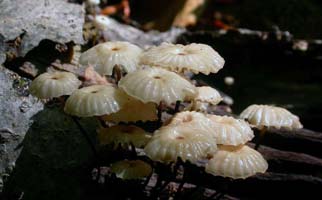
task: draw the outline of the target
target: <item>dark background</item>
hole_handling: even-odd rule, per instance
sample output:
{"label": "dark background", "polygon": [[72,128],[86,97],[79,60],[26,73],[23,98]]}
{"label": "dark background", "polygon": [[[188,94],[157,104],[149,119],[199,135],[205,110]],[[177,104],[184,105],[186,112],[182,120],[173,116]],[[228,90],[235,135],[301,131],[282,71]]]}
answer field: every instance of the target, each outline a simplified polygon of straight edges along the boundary
{"label": "dark background", "polygon": [[[199,17],[197,24],[187,28],[192,32],[209,31],[204,34],[189,34],[177,42],[185,43],[198,42],[209,44],[214,47],[226,60],[225,67],[217,74],[208,77],[200,75],[199,78],[220,89],[233,97],[235,101],[233,112],[238,113],[251,104],[272,104],[283,107],[300,116],[301,120],[306,128],[321,131],[322,111],[322,47],[311,40],[322,38],[322,2],[317,0],[293,0],[271,1],[245,0],[209,0],[201,7],[195,11]],[[158,21],[162,18],[166,18],[179,6],[169,5],[169,1],[132,0],[132,18],[142,24],[152,20]],[[210,33],[220,28],[214,26],[214,19],[218,19],[225,24],[234,28],[247,28],[251,30],[257,30],[271,32],[275,30],[288,31],[292,36],[290,41],[276,39],[272,37],[267,40],[262,40],[255,37],[231,33],[216,38]],[[292,48],[294,40],[303,39],[309,41],[309,47],[307,51],[297,51]],[[230,87],[226,86],[223,81],[225,76],[231,76],[235,78],[235,84]],[[180,4],[181,0],[175,3]]]}

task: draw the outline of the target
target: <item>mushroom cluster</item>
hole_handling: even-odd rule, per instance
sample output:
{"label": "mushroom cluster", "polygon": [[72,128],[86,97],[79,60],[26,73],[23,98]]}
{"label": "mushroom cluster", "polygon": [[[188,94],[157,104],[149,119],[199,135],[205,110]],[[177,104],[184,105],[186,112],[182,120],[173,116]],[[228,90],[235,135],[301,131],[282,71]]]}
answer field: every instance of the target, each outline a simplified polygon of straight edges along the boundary
{"label": "mushroom cluster", "polygon": [[[228,177],[234,179],[243,179],[266,171],[269,165],[260,153],[245,144],[255,138],[251,126],[263,130],[270,128],[302,128],[298,118],[283,108],[261,105],[252,105],[241,114],[239,119],[228,116],[215,115],[209,112],[209,107],[218,105],[223,99],[217,90],[208,86],[196,86],[192,80],[183,74],[187,72],[195,74],[201,73],[205,74],[216,73],[224,66],[224,59],[210,46],[203,44],[191,44],[185,45],[164,43],[159,46],[153,47],[144,51],[138,46],[125,42],[116,41],[98,44],[82,54],[79,61],[79,66],[85,68],[85,77],[77,77],[74,73],[58,71],[41,74],[33,81],[30,88],[31,94],[43,99],[62,98],[65,113],[71,115],[76,122],[79,117],[96,117],[100,123],[97,136],[100,146],[95,148],[100,148],[106,145],[112,145],[111,151],[121,150],[135,152],[128,157],[123,156],[116,160],[108,160],[111,172],[121,179],[147,179],[152,173],[154,164],[168,165],[180,161],[194,165],[202,164],[206,173],[216,176]],[[185,109],[172,109],[181,102],[185,102]],[[82,127],[78,124],[82,131],[86,133]],[[165,114],[163,119],[161,114]]]}

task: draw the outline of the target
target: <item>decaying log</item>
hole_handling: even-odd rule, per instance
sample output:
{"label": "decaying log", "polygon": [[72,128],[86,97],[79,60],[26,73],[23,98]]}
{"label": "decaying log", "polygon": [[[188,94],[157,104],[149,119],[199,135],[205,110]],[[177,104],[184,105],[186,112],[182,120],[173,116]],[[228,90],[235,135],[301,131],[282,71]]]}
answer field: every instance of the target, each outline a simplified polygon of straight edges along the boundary
{"label": "decaying log", "polygon": [[[316,197],[321,195],[322,179],[320,178],[307,175],[291,174],[268,172],[264,174],[260,174],[244,179],[240,179],[234,180],[210,175],[199,169],[190,169],[185,179],[185,183],[183,192],[183,196],[194,187],[199,187],[209,189],[213,191],[224,193],[232,197],[230,198],[236,197],[242,199],[282,199],[280,198],[297,199],[303,197],[306,199]],[[168,187],[178,187],[178,185],[181,181],[181,179],[177,179],[175,180],[171,180]],[[153,175],[150,181],[149,188],[153,188],[157,178],[157,176]],[[163,192],[169,192],[168,190]]]}
{"label": "decaying log", "polygon": [[[313,197],[320,194],[320,188],[322,188],[322,159],[301,153],[283,151],[264,146],[260,146],[259,150],[268,162],[269,166],[268,172],[264,174],[258,174],[243,180],[244,179],[233,180],[228,178],[216,177],[204,172],[204,166],[205,162],[200,162],[200,166],[187,165],[189,166],[185,168],[188,175],[185,182],[188,183],[184,188],[189,191],[191,188],[199,186],[210,189],[214,191],[221,191],[234,197],[251,199],[292,198],[304,197],[306,198]],[[181,182],[181,178],[175,177],[167,172],[164,174],[160,175],[164,181],[170,179],[172,186],[177,185]],[[160,171],[165,172],[165,166],[156,166],[156,172]],[[150,185],[152,188],[155,184],[156,180],[152,180]],[[253,147],[253,143],[248,144]],[[182,171],[178,173],[182,175]]]}
{"label": "decaying log", "polygon": [[[294,131],[270,129],[265,135],[261,143],[268,146],[283,150],[290,151],[312,155],[317,157],[322,158],[322,133],[311,131],[306,129],[292,130]],[[256,136],[258,136],[258,132],[255,131]],[[253,139],[256,140],[257,138]]]}
{"label": "decaying log", "polygon": [[[305,174],[315,176],[322,176],[322,159],[318,158],[305,154],[286,151],[283,151],[265,146],[261,145],[258,150],[265,158],[269,164],[269,172],[284,173]],[[249,143],[249,146],[254,147],[254,143]]]}
{"label": "decaying log", "polygon": [[253,199],[277,199],[286,198],[290,199],[293,198],[297,199],[301,197],[305,197],[306,199],[321,196],[322,180],[321,178],[314,177],[306,175],[285,174],[275,173],[266,173],[254,176],[244,180],[236,180],[232,181],[218,177],[211,176],[204,174],[200,174],[197,176],[192,176],[187,178],[187,182],[191,182],[198,185],[201,185],[208,188],[213,188],[224,192],[230,195],[235,196],[242,198]]}

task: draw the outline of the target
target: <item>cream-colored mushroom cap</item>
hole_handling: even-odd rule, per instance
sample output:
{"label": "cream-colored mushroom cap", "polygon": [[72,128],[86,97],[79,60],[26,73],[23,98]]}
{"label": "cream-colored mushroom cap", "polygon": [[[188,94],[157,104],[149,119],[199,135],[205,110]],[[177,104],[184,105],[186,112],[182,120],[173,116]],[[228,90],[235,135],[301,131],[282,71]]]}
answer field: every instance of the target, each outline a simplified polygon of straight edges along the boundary
{"label": "cream-colored mushroom cap", "polygon": [[81,81],[77,79],[76,75],[72,73],[68,72],[60,72],[56,71],[58,72],[44,73],[42,74],[32,81],[30,88],[30,93],[35,96],[42,99],[58,97],[65,95],[70,95],[73,91],[77,90],[80,85],[81,85]]}
{"label": "cream-colored mushroom cap", "polygon": [[192,110],[203,112],[207,112],[209,106],[212,105],[217,105],[220,101],[224,100],[223,99],[218,91],[211,87],[207,86],[204,86],[200,87],[196,87],[197,89],[197,94],[194,98],[190,99],[185,99],[187,100],[191,100],[192,102],[192,104],[190,108]]}
{"label": "cream-colored mushroom cap", "polygon": [[155,161],[164,162],[164,163],[175,162],[179,156],[184,162],[188,160],[193,163],[199,160],[206,158],[210,154],[214,153],[217,149],[216,141],[215,138],[208,134],[205,134],[203,130],[193,129],[189,126],[182,126],[169,125],[163,127],[155,132],[155,133],[144,149],[145,152],[148,157]]}
{"label": "cream-colored mushroom cap", "polygon": [[93,21],[96,28],[100,30],[106,30],[111,23],[110,19],[107,17],[103,15],[96,15]]}
{"label": "cream-colored mushroom cap", "polygon": [[252,105],[248,107],[240,114],[240,117],[246,120],[251,124],[255,126],[260,129],[265,128],[263,127],[269,128],[273,127],[278,129],[282,128],[291,129],[298,129],[303,127],[299,120],[299,118],[284,108],[266,105]]}
{"label": "cream-colored mushroom cap", "polygon": [[112,144],[114,144],[115,149],[119,144],[123,147],[127,147],[128,146],[132,143],[135,147],[139,148],[143,148],[151,138],[151,135],[147,132],[141,128],[133,125],[117,125],[107,128],[100,128],[98,131],[98,137],[101,145]]}
{"label": "cream-colored mushroom cap", "polygon": [[210,73],[217,73],[224,65],[225,61],[214,49],[207,45],[203,44],[198,44],[194,43],[187,45],[163,43],[159,46],[150,48],[149,50],[143,53],[140,62],[142,64],[153,66],[160,67],[167,69],[171,71],[179,72],[190,71],[197,74],[200,72],[207,75]]}
{"label": "cream-colored mushroom cap", "polygon": [[141,160],[122,160],[124,161],[119,161],[115,163],[111,164],[111,168],[110,168],[112,173],[115,173],[116,177],[126,180],[140,179],[143,178],[148,177],[152,172],[152,167],[147,163]]}
{"label": "cream-colored mushroom cap", "polygon": [[116,65],[122,66],[124,70],[128,73],[137,70],[140,55],[142,51],[139,47],[135,45],[128,42],[114,41],[116,42],[106,42],[95,46],[85,52],[81,54],[79,62],[83,65],[90,65],[94,66],[95,70],[102,75],[112,75],[113,69]]}
{"label": "cream-colored mushroom cap", "polygon": [[255,150],[245,145],[239,146],[228,146],[220,145],[218,150],[209,161],[206,165],[205,170],[206,172],[216,176],[229,177],[235,179],[244,179],[251,176],[255,175],[257,173],[265,173],[268,167],[268,164],[261,154]]}
{"label": "cream-colored mushroom cap", "polygon": [[127,100],[122,107],[118,112],[114,113],[104,116],[104,120],[117,123],[122,122],[135,122],[140,121],[144,122],[149,121],[154,121],[158,119],[157,114],[157,107],[155,103],[144,103],[132,97],[127,96],[129,95],[123,94],[128,97]]}
{"label": "cream-colored mushroom cap", "polygon": [[212,115],[208,115],[208,118],[214,123],[214,127],[213,132],[216,138],[217,144],[230,145],[236,146],[239,145],[244,144],[252,139],[254,136],[253,132],[248,123],[243,120],[239,119],[234,119],[233,117],[223,116]]}
{"label": "cream-colored mushroom cap", "polygon": [[197,96],[194,98],[194,102],[195,101],[205,102],[213,105],[217,105],[220,101],[224,100],[223,99],[220,94],[217,90],[211,87],[207,86],[203,86],[201,87],[197,87]]}
{"label": "cream-colored mushroom cap", "polygon": [[196,92],[195,90],[195,86],[188,81],[177,74],[160,68],[149,68],[136,71],[135,72],[128,74],[119,81],[119,87],[121,88],[129,95],[140,100],[145,103],[150,102],[159,103],[163,101],[168,104],[174,103],[177,101],[182,101],[189,96],[194,96]]}
{"label": "cream-colored mushroom cap", "polygon": [[211,137],[215,137],[214,136],[213,132],[214,126],[213,122],[202,113],[197,112],[193,111],[185,111],[177,113],[173,118],[172,118],[168,124],[170,126],[177,126],[177,127],[181,126],[189,129],[198,131],[198,133],[207,134]]}
{"label": "cream-colored mushroom cap", "polygon": [[98,116],[104,115],[112,113],[119,111],[123,104],[124,104],[124,100],[121,91],[109,85],[92,85],[94,86],[85,87],[75,91],[67,100],[65,106],[64,111],[69,114],[81,117]]}

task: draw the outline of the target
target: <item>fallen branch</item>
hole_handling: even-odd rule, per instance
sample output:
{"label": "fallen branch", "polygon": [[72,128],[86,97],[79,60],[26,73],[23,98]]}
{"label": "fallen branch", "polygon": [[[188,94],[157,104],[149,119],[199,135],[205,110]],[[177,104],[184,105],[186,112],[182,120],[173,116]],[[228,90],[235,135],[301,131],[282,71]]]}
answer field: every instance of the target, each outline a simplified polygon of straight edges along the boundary
{"label": "fallen branch", "polygon": [[[315,176],[321,176],[322,168],[322,159],[318,158],[305,154],[278,150],[273,148],[267,147],[262,145],[258,150],[265,158],[269,164],[269,172],[284,173],[305,174]],[[250,143],[249,146],[254,147],[254,143]]]}
{"label": "fallen branch", "polygon": [[[295,152],[309,154],[317,157],[322,158],[322,133],[311,131],[306,129],[292,130],[294,131],[280,130],[272,129],[267,132],[262,140],[262,144],[268,146],[279,149],[289,151],[293,151]],[[258,137],[258,132],[255,131],[256,136],[255,141]]]}

